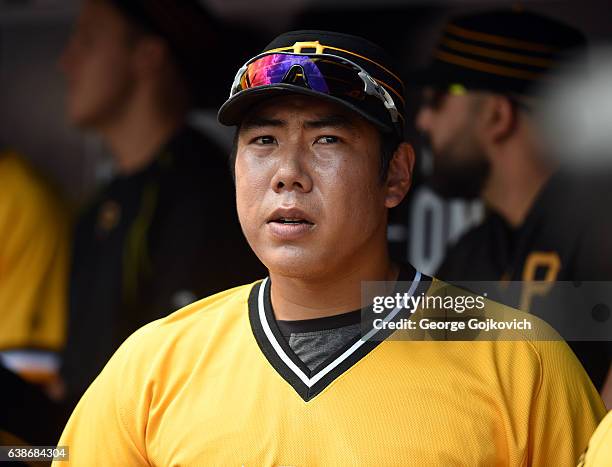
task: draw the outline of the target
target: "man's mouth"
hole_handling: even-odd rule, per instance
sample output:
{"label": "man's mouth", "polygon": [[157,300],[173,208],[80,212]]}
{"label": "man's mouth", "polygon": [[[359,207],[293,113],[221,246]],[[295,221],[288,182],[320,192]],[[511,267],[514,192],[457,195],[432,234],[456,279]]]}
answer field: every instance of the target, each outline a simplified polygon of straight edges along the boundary
{"label": "man's mouth", "polygon": [[272,220],[271,222],[290,225],[298,225],[300,224],[313,225],[313,223],[305,219],[301,218],[280,217],[280,218]]}
{"label": "man's mouth", "polygon": [[295,207],[291,208],[280,208],[274,211],[267,220],[269,231],[274,237],[283,241],[296,241],[307,235],[315,228],[315,224],[310,216],[304,211]]}
{"label": "man's mouth", "polygon": [[304,211],[296,207],[284,207],[277,209],[268,216],[267,223],[277,223],[285,225],[298,225],[303,224],[310,225],[314,225],[314,223],[311,216]]}

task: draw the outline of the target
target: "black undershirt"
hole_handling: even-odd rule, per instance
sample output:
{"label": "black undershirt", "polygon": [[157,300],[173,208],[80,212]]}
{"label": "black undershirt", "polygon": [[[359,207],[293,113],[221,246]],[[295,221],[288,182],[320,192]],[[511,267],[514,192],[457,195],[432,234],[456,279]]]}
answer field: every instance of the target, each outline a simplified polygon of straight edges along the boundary
{"label": "black undershirt", "polygon": [[288,321],[282,320],[277,320],[277,324],[282,334],[295,354],[312,370],[361,334],[361,309],[345,313],[321,318]]}

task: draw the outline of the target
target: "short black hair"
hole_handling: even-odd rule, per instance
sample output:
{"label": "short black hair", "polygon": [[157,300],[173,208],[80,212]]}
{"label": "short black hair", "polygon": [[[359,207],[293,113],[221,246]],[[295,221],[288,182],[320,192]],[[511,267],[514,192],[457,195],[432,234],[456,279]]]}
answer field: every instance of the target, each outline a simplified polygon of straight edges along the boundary
{"label": "short black hair", "polygon": [[[385,132],[382,130],[378,130],[380,146],[380,158],[379,177],[381,184],[386,181],[391,161],[398,147],[402,142],[399,137],[392,133]],[[235,181],[235,165],[237,153],[237,149],[240,130],[240,125],[238,125],[235,131],[231,150],[228,161],[233,180]]]}

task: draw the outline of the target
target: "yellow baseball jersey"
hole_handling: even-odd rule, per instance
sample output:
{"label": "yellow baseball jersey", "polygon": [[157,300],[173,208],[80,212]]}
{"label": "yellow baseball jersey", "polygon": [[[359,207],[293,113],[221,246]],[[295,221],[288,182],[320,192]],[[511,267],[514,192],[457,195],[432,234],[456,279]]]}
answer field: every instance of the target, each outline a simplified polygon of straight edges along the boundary
{"label": "yellow baseball jersey", "polygon": [[[85,394],[72,415],[58,444],[69,447],[70,465],[242,466],[383,466],[390,465],[441,466],[454,465],[477,466],[575,466],[604,411],[603,403],[571,351],[563,341],[417,341],[393,340],[393,331],[370,329],[310,372],[293,352],[279,331],[270,300],[270,278],[261,282],[236,288],[204,299],[140,329],[123,344]],[[419,272],[415,272],[409,293],[428,292]]]}
{"label": "yellow baseball jersey", "polygon": [[3,364],[27,378],[35,381],[47,378],[57,368],[58,362],[53,352],[61,350],[65,337],[66,296],[68,261],[69,228],[67,212],[55,195],[36,174],[32,168],[14,152],[0,153],[0,305],[2,324],[0,328],[0,354]]}
{"label": "yellow baseball jersey", "polygon": [[581,459],[578,467],[608,467],[612,466],[612,410],[606,416],[594,433],[589,443],[588,449]]}

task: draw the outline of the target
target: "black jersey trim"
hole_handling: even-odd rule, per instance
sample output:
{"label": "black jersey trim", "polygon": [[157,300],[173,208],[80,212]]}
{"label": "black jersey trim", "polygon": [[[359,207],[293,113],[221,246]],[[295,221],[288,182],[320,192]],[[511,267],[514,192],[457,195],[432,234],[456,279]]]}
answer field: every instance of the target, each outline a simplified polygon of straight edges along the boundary
{"label": "black jersey trim", "polygon": [[[389,336],[393,331],[372,328],[350,342],[311,371],[299,358],[290,347],[287,341],[283,336],[276,322],[271,304],[270,293],[271,284],[269,277],[253,287],[248,300],[249,308],[249,317],[252,330],[260,349],[269,362],[279,374],[290,384],[303,400],[308,401],[312,399],[336,379],[365,356]],[[412,268],[413,274],[408,293],[410,295],[427,291],[432,280]],[[385,321],[398,320],[403,315],[399,307],[386,314]]]}
{"label": "black jersey trim", "polygon": [[303,320],[276,320],[277,324],[283,336],[289,337],[293,334],[306,333],[331,330],[353,325],[360,324],[362,311],[359,309],[354,311],[325,317]]}

